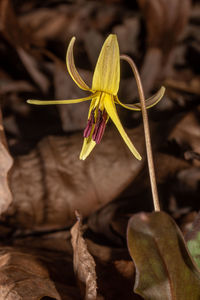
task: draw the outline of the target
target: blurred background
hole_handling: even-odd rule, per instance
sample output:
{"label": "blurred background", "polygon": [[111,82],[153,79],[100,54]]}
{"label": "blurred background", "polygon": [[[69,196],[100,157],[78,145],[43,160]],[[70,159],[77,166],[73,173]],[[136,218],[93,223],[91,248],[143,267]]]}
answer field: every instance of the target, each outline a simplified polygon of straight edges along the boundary
{"label": "blurred background", "polygon": [[[74,210],[79,209],[87,224],[86,237],[94,242],[111,247],[126,248],[126,227],[129,216],[139,211],[152,211],[153,207],[146,160],[143,129],[141,113],[118,108],[121,120],[135,146],[144,158],[139,163],[129,152],[114,126],[109,123],[102,141],[84,162],[80,162],[78,157],[82,146],[82,134],[86,125],[89,103],[83,103],[71,105],[35,106],[26,103],[26,99],[70,99],[84,97],[88,94],[78,88],[68,74],[65,62],[66,51],[71,37],[76,36],[74,52],[76,66],[87,83],[91,84],[92,76],[100,50],[105,39],[111,32],[117,35],[121,54],[127,54],[134,60],[140,72],[146,98],[156,92],[162,85],[166,87],[166,92],[161,102],[148,111],[149,117],[159,194],[162,208],[175,218],[184,233],[189,229],[199,210],[200,176],[200,0],[139,0],[135,1],[111,0],[93,1],[79,0],[75,1],[48,0],[44,1],[0,0],[0,92],[2,119],[1,126],[5,133],[0,140],[9,150],[11,168],[8,178],[11,195],[8,200],[3,193],[5,205],[1,207],[2,237],[26,233],[31,234],[45,230],[49,231],[69,228],[75,220]],[[119,99],[125,103],[138,102],[138,93],[134,78],[128,65],[122,61]],[[105,285],[100,292],[107,295],[107,299],[114,299],[117,294],[108,294]],[[5,179],[6,159],[2,154],[2,174]],[[121,293],[123,299],[138,299]],[[129,279],[127,290],[131,287],[130,270]],[[120,273],[124,266],[117,268]]]}
{"label": "blurred background", "polygon": [[[170,96],[166,93],[166,98],[159,107],[153,109],[154,118],[163,120],[160,111],[169,112],[171,108],[182,109],[191,101],[183,99],[183,95],[176,96],[178,91],[191,92],[198,92],[199,38],[199,6],[198,1],[156,1],[122,1],[118,0],[108,1],[44,1],[41,5],[40,1],[5,1],[1,2],[0,16],[1,51],[1,101],[4,114],[4,124],[11,152],[15,154],[25,153],[31,149],[37,141],[49,134],[66,134],[81,130],[85,127],[88,104],[83,103],[78,105],[51,107],[34,107],[26,104],[26,99],[30,98],[43,99],[65,99],[85,96],[70,78],[65,65],[65,57],[68,44],[72,36],[76,36],[75,51],[75,60],[80,72],[87,82],[91,83],[92,74],[102,45],[106,37],[111,33],[117,34],[121,53],[130,55],[135,61],[141,73],[146,97],[159,88],[161,84],[169,87]],[[139,99],[132,74],[126,64],[122,62],[120,96],[122,102],[132,102]],[[134,127],[141,121],[140,114],[123,111],[122,114],[128,126]],[[191,93],[193,98],[197,95]]]}

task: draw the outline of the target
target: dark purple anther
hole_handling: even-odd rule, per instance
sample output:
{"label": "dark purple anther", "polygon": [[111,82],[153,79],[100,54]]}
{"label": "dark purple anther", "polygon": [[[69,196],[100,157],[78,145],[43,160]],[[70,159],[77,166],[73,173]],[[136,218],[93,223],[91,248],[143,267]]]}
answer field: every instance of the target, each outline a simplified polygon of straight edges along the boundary
{"label": "dark purple anther", "polygon": [[84,131],[84,135],[83,133],[84,138],[88,138],[90,134],[92,129],[92,125],[95,123],[94,114],[94,110],[92,110],[85,129]]}
{"label": "dark purple anther", "polygon": [[107,114],[104,110],[103,114],[99,109],[97,119],[97,123],[96,123],[92,138],[93,138],[94,141],[98,144],[99,144],[103,136],[105,130],[107,117]]}
{"label": "dark purple anther", "polygon": [[96,140],[96,136],[98,132],[98,129],[100,125],[102,118],[102,111],[100,110],[98,110],[97,118],[94,130],[92,136],[92,138],[95,142]]}

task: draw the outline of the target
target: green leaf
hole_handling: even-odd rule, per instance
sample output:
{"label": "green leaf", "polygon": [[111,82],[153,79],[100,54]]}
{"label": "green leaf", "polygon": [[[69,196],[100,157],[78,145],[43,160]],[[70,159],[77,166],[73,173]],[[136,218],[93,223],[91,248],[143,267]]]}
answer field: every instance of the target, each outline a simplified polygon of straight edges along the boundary
{"label": "green leaf", "polygon": [[147,300],[200,300],[200,275],[188,251],[181,233],[178,227],[170,216],[163,212],[155,212],[153,213],[140,213],[135,215],[129,220],[127,236],[129,252],[134,262],[136,269],[136,275],[134,291],[143,297]]}
{"label": "green leaf", "polygon": [[193,223],[192,228],[186,235],[185,237],[189,251],[190,251],[190,253],[198,267],[200,268],[200,212],[199,212]]}

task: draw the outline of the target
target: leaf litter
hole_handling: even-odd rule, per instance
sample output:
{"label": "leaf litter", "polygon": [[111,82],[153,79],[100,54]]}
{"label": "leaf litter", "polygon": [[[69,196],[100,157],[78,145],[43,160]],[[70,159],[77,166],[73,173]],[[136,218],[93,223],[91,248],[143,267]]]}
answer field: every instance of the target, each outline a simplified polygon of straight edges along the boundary
{"label": "leaf litter", "polygon": [[95,262],[93,258],[89,252],[88,251],[86,243],[82,236],[82,226],[81,215],[77,212],[79,211],[75,211],[77,222],[73,226],[71,229],[71,233],[72,237],[71,240],[74,253],[73,255],[73,259],[74,271],[84,299],[88,300],[97,298],[97,286],[96,277]]}
{"label": "leaf litter", "polygon": [[[139,163],[134,160],[121,141],[114,127],[108,128],[101,145],[84,164],[77,158],[81,147],[81,131],[85,126],[88,107],[85,103],[80,108],[66,106],[60,107],[37,108],[26,105],[25,100],[29,98],[48,99],[83,97],[71,82],[65,68],[65,56],[67,45],[73,34],[77,37],[76,57],[78,68],[86,81],[90,82],[92,74],[102,42],[109,33],[117,33],[120,49],[134,58],[140,69],[146,97],[156,91],[162,83],[167,87],[166,96],[149,114],[159,192],[163,209],[173,217],[185,234],[189,250],[198,264],[199,235],[198,219],[200,186],[199,177],[199,67],[199,21],[200,11],[198,1],[159,1],[155,8],[153,0],[132,2],[119,0],[62,2],[58,0],[47,1],[43,4],[39,1],[24,2],[7,0],[0,0],[0,87],[1,107],[3,114],[0,130],[1,185],[0,226],[1,243],[0,248],[0,265],[1,299],[84,299],[85,288],[80,290],[80,283],[75,274],[79,274],[80,265],[73,266],[73,257],[78,250],[72,248],[70,232],[71,226],[76,222],[75,210],[79,210],[83,218],[84,235],[79,232],[81,225],[74,224],[81,243],[79,247],[78,262],[86,244],[91,260],[96,266],[96,279],[97,295],[91,297],[99,299],[143,299],[133,291],[136,270],[126,247],[126,227],[130,216],[142,211],[152,211],[149,180],[146,165],[143,132],[140,113],[134,113],[130,116],[119,110],[124,125],[129,128],[129,135],[140,151],[144,159]],[[125,102],[132,103],[139,100],[136,86],[126,66],[122,64],[122,83],[120,87],[120,98]],[[81,281],[87,283],[90,271],[82,273]],[[141,231],[146,227],[141,224]]]}

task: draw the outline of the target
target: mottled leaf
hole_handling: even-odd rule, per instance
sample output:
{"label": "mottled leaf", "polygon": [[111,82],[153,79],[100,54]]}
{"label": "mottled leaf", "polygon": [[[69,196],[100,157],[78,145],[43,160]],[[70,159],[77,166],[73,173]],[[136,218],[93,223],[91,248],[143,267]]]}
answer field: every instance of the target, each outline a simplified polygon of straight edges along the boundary
{"label": "mottled leaf", "polygon": [[192,226],[191,230],[186,233],[185,240],[186,238],[188,248],[192,256],[200,270],[200,213],[198,213],[192,225]]}
{"label": "mottled leaf", "polygon": [[190,256],[181,233],[178,227],[170,216],[163,212],[155,212],[153,213],[140,213],[135,215],[130,219],[128,227],[128,243],[129,251],[136,267],[136,276],[134,290],[147,300],[169,300],[173,299],[180,300],[200,300],[200,275],[195,265]]}

